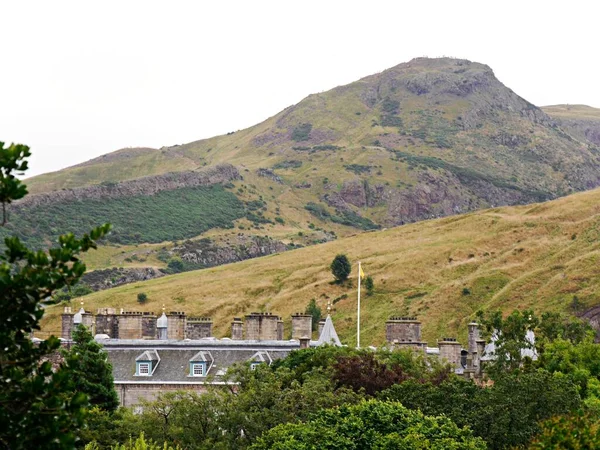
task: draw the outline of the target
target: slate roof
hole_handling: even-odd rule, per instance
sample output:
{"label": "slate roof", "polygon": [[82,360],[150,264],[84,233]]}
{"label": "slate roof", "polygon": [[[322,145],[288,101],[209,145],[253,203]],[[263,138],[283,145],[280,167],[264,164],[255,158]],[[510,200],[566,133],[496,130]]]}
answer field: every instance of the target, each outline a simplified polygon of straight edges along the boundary
{"label": "slate roof", "polygon": [[[287,341],[235,341],[228,339],[206,339],[177,341],[155,340],[129,340],[108,339],[99,341],[103,346],[113,367],[113,373],[115,384],[167,384],[171,383],[184,384],[203,383],[207,381],[207,377],[195,377],[189,375],[189,361],[206,361],[210,363],[207,374],[210,382],[218,382],[220,377],[225,373],[226,369],[235,363],[250,361],[263,362],[269,364],[274,360],[284,358],[293,350],[299,349],[299,342],[295,340]],[[151,376],[136,376],[136,360],[142,357],[154,356],[159,362]]]}

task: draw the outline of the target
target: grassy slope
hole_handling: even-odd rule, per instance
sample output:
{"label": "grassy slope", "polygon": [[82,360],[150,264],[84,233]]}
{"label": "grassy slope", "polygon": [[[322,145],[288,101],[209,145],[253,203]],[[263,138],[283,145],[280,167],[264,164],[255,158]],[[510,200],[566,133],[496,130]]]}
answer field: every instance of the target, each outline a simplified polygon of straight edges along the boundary
{"label": "grassy slope", "polygon": [[[362,310],[364,343],[382,344],[384,337],[384,322],[392,314],[416,314],[424,322],[423,337],[433,344],[438,337],[456,335],[465,340],[466,325],[478,308],[501,308],[506,311],[515,308],[533,307],[539,310],[569,310],[576,295],[582,307],[600,304],[600,189],[536,205],[498,208],[474,213],[412,224],[378,232],[364,233],[329,243],[229,265],[171,276],[96,293],[85,298],[86,309],[108,306],[159,311],[163,304],[170,310],[183,310],[190,314],[202,314],[214,317],[216,337],[227,335],[231,318],[258,310],[270,310],[283,316],[289,329],[289,314],[304,309],[310,299],[315,297],[324,310],[327,298],[334,299],[346,294],[347,298],[336,301],[333,316],[343,342],[355,344],[356,297],[354,288],[332,285],[328,265],[336,253],[347,253],[354,262],[361,260],[366,273],[374,277],[377,290],[375,295],[365,299]],[[44,324],[47,331],[59,330],[59,308],[50,308]],[[141,309],[135,300],[138,292],[147,292],[150,301]],[[464,287],[471,292],[464,295]]]}
{"label": "grassy slope", "polygon": [[551,105],[540,108],[545,112],[551,116],[554,117],[566,119],[582,119],[600,121],[600,109],[591,107],[586,105]]}

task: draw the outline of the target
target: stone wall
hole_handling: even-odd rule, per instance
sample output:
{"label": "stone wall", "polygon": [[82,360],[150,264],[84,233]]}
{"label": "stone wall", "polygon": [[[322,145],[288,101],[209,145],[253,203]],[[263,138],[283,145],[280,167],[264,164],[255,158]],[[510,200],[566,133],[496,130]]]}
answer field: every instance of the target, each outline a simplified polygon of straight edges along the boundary
{"label": "stone wall", "polygon": [[191,384],[187,385],[183,384],[122,384],[116,383],[115,388],[119,397],[120,405],[126,407],[137,407],[143,400],[148,401],[152,401],[156,399],[159,394],[167,392],[172,392],[180,390],[189,390],[198,393],[206,392],[207,388],[204,384]]}

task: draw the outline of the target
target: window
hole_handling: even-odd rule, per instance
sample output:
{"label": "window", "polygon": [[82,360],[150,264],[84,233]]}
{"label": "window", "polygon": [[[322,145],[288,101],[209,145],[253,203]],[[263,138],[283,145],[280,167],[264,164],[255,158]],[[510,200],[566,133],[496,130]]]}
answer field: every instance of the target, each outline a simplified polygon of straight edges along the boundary
{"label": "window", "polygon": [[138,371],[137,375],[144,376],[149,376],[150,374],[150,369],[151,363],[147,362],[142,362],[144,363],[138,363]]}
{"label": "window", "polygon": [[191,366],[192,366],[191,375],[194,376],[204,376],[204,363],[192,363]]}

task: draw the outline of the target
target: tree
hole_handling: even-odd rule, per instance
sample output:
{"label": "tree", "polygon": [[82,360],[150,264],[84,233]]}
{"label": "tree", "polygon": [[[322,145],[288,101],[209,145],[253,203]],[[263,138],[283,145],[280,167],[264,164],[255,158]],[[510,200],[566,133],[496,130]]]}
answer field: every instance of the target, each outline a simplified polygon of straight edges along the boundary
{"label": "tree", "polygon": [[351,272],[351,264],[348,258],[345,254],[338,254],[331,263],[330,267],[331,271],[335,278],[337,282],[342,282],[348,279]]}
{"label": "tree", "polygon": [[112,373],[112,367],[102,346],[95,341],[92,335],[85,326],[79,325],[73,332],[74,345],[65,354],[72,357],[71,375],[75,391],[87,394],[90,404],[106,411],[115,411],[119,405],[119,400],[114,387],[114,379]]}
{"label": "tree", "polygon": [[397,401],[411,409],[417,409],[428,415],[445,415],[460,427],[468,426],[476,436],[482,437],[487,443],[489,449],[499,449],[519,447],[525,445],[540,431],[539,422],[554,416],[571,413],[582,406],[581,400],[576,387],[567,376],[560,374],[552,374],[544,370],[539,370],[528,373],[507,373],[497,378],[491,387],[482,387],[473,382],[452,377],[437,386],[431,383],[420,383],[416,380],[409,380],[381,392],[378,397],[385,400]]}
{"label": "tree", "polygon": [[366,277],[365,280],[364,284],[367,291],[367,295],[369,296],[373,294],[374,290],[374,281],[373,279],[370,275]]}
{"label": "tree", "polygon": [[173,274],[183,272],[185,268],[183,260],[179,257],[177,256],[173,256],[175,257],[170,258],[167,264],[167,269],[169,273]]}
{"label": "tree", "polygon": [[542,431],[530,445],[528,448],[532,450],[558,450],[565,449],[580,450],[595,449],[600,448],[600,419],[596,416],[587,415],[580,412],[567,416],[556,417],[541,423]]}
{"label": "tree", "polygon": [[478,320],[483,326],[484,335],[495,337],[495,359],[486,366],[486,371],[492,376],[519,369],[524,361],[522,349],[534,349],[534,343],[529,340],[527,336],[528,332],[535,330],[539,324],[539,320],[532,310],[528,310],[522,311],[515,310],[504,319],[501,311],[495,311],[487,315],[480,311],[477,314]]}
{"label": "tree", "polygon": [[[21,449],[41,448],[50,449],[72,448],[75,440],[74,430],[81,426],[87,401],[85,394],[74,392],[70,369],[75,362],[69,357],[55,372],[46,357],[60,347],[59,339],[53,336],[36,344],[29,337],[30,333],[39,328],[39,323],[44,313],[44,306],[55,303],[51,295],[65,286],[74,285],[85,271],[85,264],[79,260],[78,255],[96,246],[95,241],[103,237],[111,227],[107,224],[93,230],[78,240],[72,233],[60,236],[58,240],[59,246],[45,251],[33,251],[25,247],[17,237],[7,237],[4,241],[5,249],[0,256],[0,349],[0,448]],[[0,200],[3,206],[4,222],[7,218],[6,206],[14,200],[24,197],[27,192],[25,185],[16,177],[28,168],[26,158],[30,156],[29,147],[11,144],[7,149],[0,141]]]}
{"label": "tree", "polygon": [[449,419],[443,416],[435,417],[424,416],[420,411],[413,411],[406,408],[399,403],[373,400],[362,402],[356,405],[344,405],[338,408],[319,411],[306,423],[288,423],[277,426],[262,435],[251,448],[255,450],[271,449],[300,450],[312,448],[335,449],[406,449],[410,448],[427,449],[461,449],[482,450],[486,448],[484,441],[474,436],[468,428],[459,428]]}
{"label": "tree", "polygon": [[313,331],[317,330],[318,324],[321,319],[322,315],[322,311],[321,308],[316,305],[316,302],[314,298],[309,302],[304,313],[309,314],[312,316],[312,329]]}
{"label": "tree", "polygon": [[147,301],[147,294],[142,292],[137,294],[137,299],[138,303],[143,304]]}

